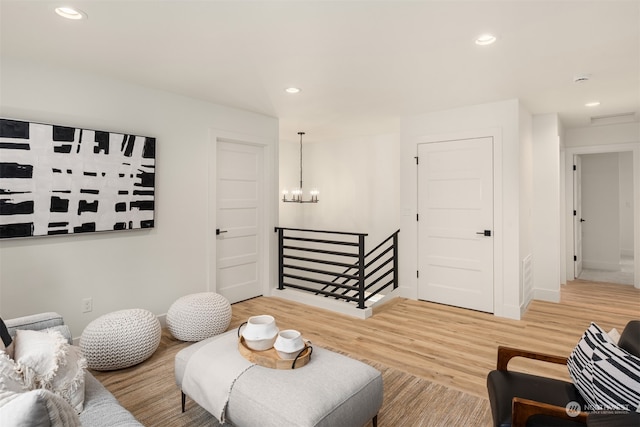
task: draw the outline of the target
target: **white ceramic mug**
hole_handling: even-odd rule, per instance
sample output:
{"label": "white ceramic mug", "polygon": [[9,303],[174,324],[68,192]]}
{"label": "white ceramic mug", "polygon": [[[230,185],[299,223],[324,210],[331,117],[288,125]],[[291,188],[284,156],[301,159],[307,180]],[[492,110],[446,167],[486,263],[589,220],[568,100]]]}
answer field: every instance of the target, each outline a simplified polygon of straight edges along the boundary
{"label": "white ceramic mug", "polygon": [[299,331],[290,329],[279,332],[278,336],[273,346],[276,350],[279,356],[283,359],[294,359],[305,346],[305,344]]}
{"label": "white ceramic mug", "polygon": [[277,337],[279,331],[276,325],[274,317],[269,315],[259,315],[257,316],[253,316],[248,319],[247,324],[242,331],[242,335],[245,340],[247,347],[253,350],[260,351],[266,350],[272,347]]}

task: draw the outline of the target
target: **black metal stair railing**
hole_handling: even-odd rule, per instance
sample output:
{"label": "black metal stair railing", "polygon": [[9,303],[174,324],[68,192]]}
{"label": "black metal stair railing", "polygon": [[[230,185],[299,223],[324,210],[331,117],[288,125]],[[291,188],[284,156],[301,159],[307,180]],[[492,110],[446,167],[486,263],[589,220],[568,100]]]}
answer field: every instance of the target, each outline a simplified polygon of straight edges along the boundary
{"label": "black metal stair railing", "polygon": [[[393,284],[393,289],[397,288],[397,242],[399,230],[398,230],[365,255],[365,285],[364,287],[366,296],[364,300],[369,300]],[[353,277],[347,274],[352,269],[358,268],[358,263],[348,268],[344,272],[345,279],[341,281],[341,285],[347,285]],[[383,286],[376,285],[389,276],[391,276]],[[341,288],[336,285],[332,291],[336,292]],[[341,277],[336,277],[332,282],[337,282]],[[342,292],[344,295],[350,291],[348,289]],[[392,267],[388,267],[391,262]]]}
{"label": "black metal stair railing", "polygon": [[366,302],[390,287],[398,288],[398,230],[369,252],[365,254],[365,239],[368,234],[358,233],[275,227],[278,234],[279,257],[279,278],[278,289],[292,288],[356,303],[358,308],[366,309]]}

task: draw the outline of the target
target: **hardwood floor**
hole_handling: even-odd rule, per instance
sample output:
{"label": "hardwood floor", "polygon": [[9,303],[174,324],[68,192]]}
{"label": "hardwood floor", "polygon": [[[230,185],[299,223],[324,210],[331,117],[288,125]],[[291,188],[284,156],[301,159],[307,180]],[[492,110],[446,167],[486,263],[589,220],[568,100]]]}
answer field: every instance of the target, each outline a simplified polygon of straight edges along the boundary
{"label": "hardwood floor", "polygon": [[[280,329],[298,329],[313,343],[342,350],[453,388],[486,398],[486,374],[495,367],[497,345],[504,345],[525,348],[560,355],[568,355],[592,320],[606,330],[616,328],[620,333],[629,320],[640,318],[640,290],[630,286],[588,282],[577,280],[562,287],[560,303],[533,301],[520,321],[496,317],[490,314],[422,301],[398,299],[376,310],[371,318],[363,320],[276,298],[257,298],[234,304],[231,328],[236,328],[251,315],[270,314],[274,316]],[[567,379],[566,367],[543,365],[539,362],[513,360],[511,368]]]}

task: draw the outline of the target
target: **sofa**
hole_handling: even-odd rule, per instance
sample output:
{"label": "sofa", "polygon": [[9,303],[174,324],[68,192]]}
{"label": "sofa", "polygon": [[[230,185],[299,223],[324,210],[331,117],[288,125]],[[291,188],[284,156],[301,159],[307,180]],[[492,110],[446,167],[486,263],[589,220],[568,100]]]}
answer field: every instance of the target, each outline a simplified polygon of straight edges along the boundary
{"label": "sofa", "polygon": [[[121,406],[117,400],[90,372],[84,370],[84,400],[83,409],[79,416],[80,423],[84,426],[142,426],[131,413]],[[72,344],[71,332],[60,314],[52,312],[38,314],[4,320],[8,332],[13,338],[18,330],[29,330],[40,331],[49,329],[59,331],[66,339],[68,343]],[[19,423],[11,407],[13,401],[0,408],[0,419],[3,425],[7,420]],[[45,414],[50,411],[43,407],[34,407],[28,411],[32,415],[39,411]],[[34,405],[44,405],[40,399],[34,399]],[[54,423],[46,423],[37,425],[49,426]]]}

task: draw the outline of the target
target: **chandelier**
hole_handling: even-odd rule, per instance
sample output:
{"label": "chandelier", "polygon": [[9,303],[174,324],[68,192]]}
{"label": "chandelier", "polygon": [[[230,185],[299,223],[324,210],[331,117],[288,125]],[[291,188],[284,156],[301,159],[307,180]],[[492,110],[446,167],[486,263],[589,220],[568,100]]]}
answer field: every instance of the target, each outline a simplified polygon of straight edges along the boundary
{"label": "chandelier", "polygon": [[302,167],[302,136],[305,135],[305,132],[298,132],[298,135],[300,135],[300,178],[299,187],[295,188],[289,192],[286,188],[282,192],[282,202],[305,203],[317,203],[319,191],[316,189],[312,189],[309,194],[310,194],[310,199],[303,199],[303,190]]}

